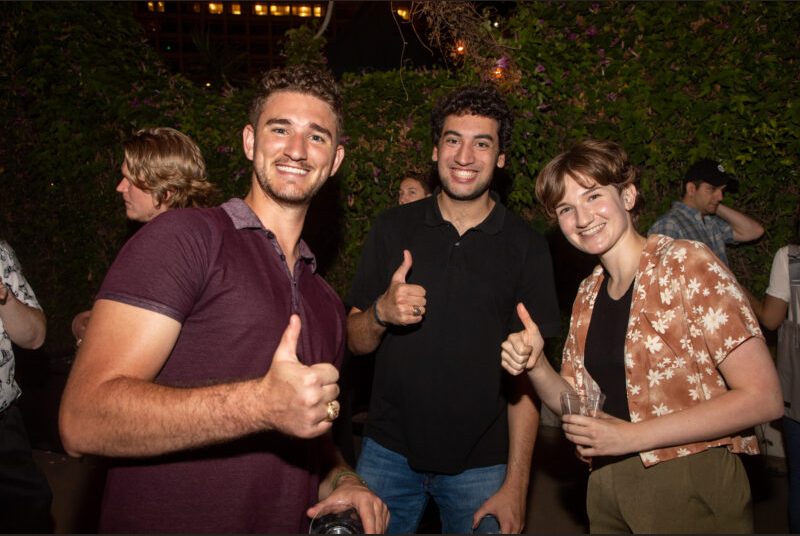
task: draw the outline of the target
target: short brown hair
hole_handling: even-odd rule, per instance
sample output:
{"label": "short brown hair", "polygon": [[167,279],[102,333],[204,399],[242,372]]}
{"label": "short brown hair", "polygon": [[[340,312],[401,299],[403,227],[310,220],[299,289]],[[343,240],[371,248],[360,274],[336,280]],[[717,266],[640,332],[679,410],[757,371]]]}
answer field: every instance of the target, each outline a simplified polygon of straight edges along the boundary
{"label": "short brown hair", "polygon": [[260,82],[257,95],[252,102],[249,115],[250,124],[256,128],[263,105],[272,93],[280,91],[290,91],[310,95],[318,98],[329,105],[332,109],[336,117],[337,131],[335,138],[337,144],[343,132],[343,112],[342,97],[338,85],[330,72],[313,68],[303,65],[297,65],[266,71]]}
{"label": "short brown hair", "polygon": [[124,160],[130,174],[132,183],[138,188],[151,194],[158,207],[164,204],[169,208],[207,206],[215,192],[214,186],[207,180],[205,163],[199,148],[192,139],[177,130],[167,127],[140,129],[128,140],[124,143]]}
{"label": "short brown hair", "polygon": [[[630,162],[627,154],[621,145],[612,141],[588,139],[581,142],[555,157],[542,169],[537,178],[535,192],[537,198],[550,218],[556,219],[555,207],[563,198],[565,190],[564,182],[568,176],[579,182],[584,177],[593,180],[602,186],[613,185],[619,191],[632,184],[637,185],[639,178],[639,169]],[[637,201],[631,211],[634,215],[639,206],[639,197],[637,188]]]}

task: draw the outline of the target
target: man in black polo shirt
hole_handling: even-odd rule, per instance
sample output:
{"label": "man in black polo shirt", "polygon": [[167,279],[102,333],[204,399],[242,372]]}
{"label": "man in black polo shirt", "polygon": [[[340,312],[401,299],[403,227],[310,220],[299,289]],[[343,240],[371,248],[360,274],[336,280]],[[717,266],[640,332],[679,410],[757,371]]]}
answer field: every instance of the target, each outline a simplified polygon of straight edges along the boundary
{"label": "man in black polo shirt", "polygon": [[432,112],[433,155],[443,187],[431,197],[388,210],[377,218],[366,242],[349,298],[348,345],[356,355],[378,350],[372,396],[358,472],[391,509],[390,533],[414,533],[429,497],[434,499],[440,509],[443,533],[469,533],[486,514],[495,516],[503,533],[522,531],[531,458],[539,415],[532,401],[529,386],[503,373],[497,359],[501,343],[509,333],[521,329],[514,308],[519,301],[527,305],[545,337],[555,335],[560,326],[550,258],[546,242],[519,217],[509,212],[489,190],[495,167],[503,167],[512,131],[512,116],[501,96],[490,86],[457,89],[439,102]]}

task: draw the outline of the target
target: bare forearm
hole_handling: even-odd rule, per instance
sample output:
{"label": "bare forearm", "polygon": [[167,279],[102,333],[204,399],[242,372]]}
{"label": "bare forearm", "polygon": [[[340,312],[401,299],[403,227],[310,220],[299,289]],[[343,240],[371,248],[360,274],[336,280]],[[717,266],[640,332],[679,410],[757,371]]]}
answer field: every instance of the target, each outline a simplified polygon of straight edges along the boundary
{"label": "bare forearm", "polygon": [[502,486],[473,513],[473,524],[477,524],[484,515],[492,514],[497,518],[502,533],[519,533],[524,528],[528,486],[530,475],[532,454],[538,429],[539,414],[532,400],[533,390],[527,378],[518,376],[511,378],[512,390],[507,408],[509,425],[509,448],[505,478]]}
{"label": "bare forearm", "polygon": [[347,342],[349,350],[357,355],[361,355],[371,353],[377,349],[386,330],[386,328],[377,323],[373,310],[374,304],[366,310],[362,311],[355,307],[351,309],[347,319]]}
{"label": "bare forearm", "polygon": [[513,379],[519,383],[521,379],[528,386],[521,386],[525,391],[519,398],[508,406],[509,432],[509,451],[505,483],[517,489],[524,497],[527,493],[531,467],[531,461],[537,435],[540,415],[533,401],[533,388],[525,378],[518,377]]}
{"label": "bare forearm", "polygon": [[[313,518],[335,505],[344,503],[355,507],[360,516],[365,534],[377,534],[385,531],[389,518],[389,513],[385,504],[373,493],[369,489],[363,481],[344,460],[339,451],[333,444],[331,436],[327,435],[324,440],[327,444],[323,447],[325,456],[324,467],[330,467],[321,482],[318,491],[320,502],[308,509],[306,515]],[[334,512],[339,508],[333,507]]]}
{"label": "bare forearm", "polygon": [[629,440],[638,452],[657,448],[719,438],[780,417],[783,412],[783,403],[779,381],[770,355],[763,341],[757,338],[751,338],[740,345],[719,365],[719,369],[730,389],[724,393],[687,409],[636,424]]}
{"label": "bare forearm", "polygon": [[327,434],[324,440],[325,443],[323,456],[326,458],[322,467],[325,467],[324,476],[319,485],[319,500],[325,500],[334,490],[334,484],[337,486],[342,483],[351,481],[361,484],[361,479],[355,474],[354,469],[349,466],[334,443],[331,434]]}
{"label": "bare forearm", "polygon": [[[753,308],[760,322],[767,328],[771,330],[777,329],[786,317],[788,307],[788,303],[779,298],[766,294],[764,301]],[[750,298],[749,292],[747,297]]]}
{"label": "bare forearm", "polygon": [[573,390],[573,387],[553,369],[543,352],[534,367],[528,371],[528,376],[535,389],[538,396],[543,403],[553,412],[557,415],[561,415],[560,392]]}
{"label": "bare forearm", "polygon": [[120,377],[110,380],[87,392],[70,384],[66,387],[60,411],[60,425],[66,450],[72,455],[89,454],[136,457],[158,455],[222,442],[270,428],[269,414],[256,409],[261,407],[254,398],[256,380],[194,388],[181,388],[169,387],[138,379]]}
{"label": "bare forearm", "polygon": [[763,227],[754,219],[726,205],[719,204],[715,214],[730,224],[734,235],[734,239],[738,242],[749,242],[758,239],[763,235],[764,231]]}
{"label": "bare forearm", "polygon": [[[770,410],[778,405],[773,401],[767,403],[763,400],[756,401],[740,392],[729,391],[723,395],[712,399],[685,410],[635,424],[635,431],[630,438],[631,452],[641,452],[653,449],[715,439],[739,432],[756,424],[767,422],[779,417],[781,413]],[[779,393],[765,393],[766,398],[779,398]]]}
{"label": "bare forearm", "polygon": [[43,344],[46,333],[46,318],[42,310],[27,305],[21,302],[9,291],[4,303],[0,303],[0,316],[5,330],[14,344],[27,349],[36,349]]}
{"label": "bare forearm", "polygon": [[63,396],[60,411],[60,430],[65,449],[72,454],[100,454],[112,456],[152,456],[226,441],[261,431],[271,430],[288,435],[304,438],[317,437],[330,430],[329,405],[338,395],[338,371],[331,363],[319,363],[308,366],[299,361],[296,350],[302,323],[297,315],[291,316],[264,376],[250,380],[222,382],[195,387],[172,387],[159,384],[156,379],[167,360],[180,332],[181,325],[171,318],[139,308],[111,301],[99,300],[95,307],[87,334],[74,363]]}

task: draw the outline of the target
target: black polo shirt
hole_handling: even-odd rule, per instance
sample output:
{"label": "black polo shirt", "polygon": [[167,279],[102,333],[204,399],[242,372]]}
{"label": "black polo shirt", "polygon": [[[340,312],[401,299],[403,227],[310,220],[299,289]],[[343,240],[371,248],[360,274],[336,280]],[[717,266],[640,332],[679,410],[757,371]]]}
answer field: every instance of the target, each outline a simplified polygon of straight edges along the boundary
{"label": "black polo shirt", "polygon": [[369,415],[365,433],[385,447],[404,455],[415,470],[454,474],[470,468],[506,463],[508,451],[507,403],[504,384],[509,381],[500,364],[500,346],[510,332],[522,329],[515,310],[516,303],[523,301],[545,337],[555,335],[559,329],[559,314],[547,241],[520,218],[506,209],[493,194],[496,205],[484,222],[460,236],[454,226],[443,219],[435,196],[388,210],[377,218],[367,238],[348,303],[364,311],[387,289],[392,275],[402,262],[403,249],[411,251],[413,263],[406,282],[423,286],[427,293],[426,315],[422,323],[408,327],[390,326],[378,349]]}

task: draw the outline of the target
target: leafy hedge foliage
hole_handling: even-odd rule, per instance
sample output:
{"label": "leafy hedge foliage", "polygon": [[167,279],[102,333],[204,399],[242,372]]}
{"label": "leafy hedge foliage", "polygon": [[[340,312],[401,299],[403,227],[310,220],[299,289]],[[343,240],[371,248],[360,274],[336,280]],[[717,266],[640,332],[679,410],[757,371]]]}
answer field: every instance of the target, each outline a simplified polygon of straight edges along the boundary
{"label": "leafy hedge foliage", "polygon": [[760,220],[767,230],[765,238],[755,244],[729,249],[732,268],[741,280],[759,294],[765,289],[773,253],[792,238],[797,217],[800,188],[800,7],[794,2],[740,3],[716,2],[588,3],[578,2],[561,4],[521,3],[510,27],[516,38],[508,42],[523,73],[516,105],[520,112],[514,156],[516,178],[513,199],[517,208],[529,209],[535,176],[542,165],[568,143],[585,137],[608,138],[621,142],[642,170],[641,188],[647,203],[639,224],[643,231],[679,197],[681,176],[694,160],[705,156],[720,159],[742,182],[741,190],[729,203]]}
{"label": "leafy hedge foliage", "polygon": [[5,6],[0,54],[0,112],[4,126],[0,142],[0,234],[13,245],[49,319],[47,349],[61,354],[73,346],[69,325],[74,314],[91,306],[92,298],[121,245],[137,227],[127,221],[116,186],[121,177],[122,142],[138,128],[159,125],[178,127],[199,142],[213,176],[228,177],[220,186],[228,193],[245,191],[250,177],[238,156],[239,120],[236,130],[227,126],[245,115],[239,99],[202,92],[181,77],[168,75],[157,55],[146,43],[143,33],[126,3],[11,3]]}
{"label": "leafy hedge foliage", "polygon": [[[640,225],[644,229],[679,196],[680,176],[693,159],[703,156],[719,157],[742,181],[743,187],[729,202],[763,222],[768,234],[760,242],[730,251],[734,270],[755,293],[764,291],[773,252],[790,239],[800,194],[798,90],[800,38],[799,8],[793,3],[550,3],[524,2],[497,36],[520,73],[503,84],[517,113],[514,144],[508,157],[508,172],[513,181],[507,203],[542,230],[548,227],[532,197],[534,179],[541,165],[573,141],[589,136],[620,141],[643,170],[642,190],[647,201]],[[227,197],[245,193],[250,183],[249,164],[241,153],[241,136],[252,88],[207,91],[165,71],[127,7],[117,3],[8,3],[0,37],[0,115],[6,127],[0,137],[0,235],[14,246],[47,313],[50,327],[47,349],[65,353],[72,345],[68,324],[75,313],[88,307],[110,262],[135,227],[126,223],[117,192],[122,141],[138,128],[157,125],[179,127],[201,145],[212,178]],[[309,214],[307,237],[321,258],[328,279],[343,295],[347,290],[363,240],[376,213],[395,203],[396,184],[405,170],[429,170],[431,147],[428,118],[433,100],[449,89],[479,77],[467,68],[454,71],[403,70],[343,76],[346,105],[346,159],[336,179],[329,182]],[[286,50],[302,53],[295,40]],[[295,32],[300,40],[309,32]]]}
{"label": "leafy hedge foliage", "polygon": [[[533,198],[535,178],[544,163],[575,141],[588,137],[612,139],[622,143],[642,172],[641,190],[645,201],[638,225],[643,231],[680,196],[681,176],[698,157],[715,157],[741,179],[742,189],[725,201],[761,221],[768,232],[756,243],[729,248],[732,268],[746,286],[759,295],[765,290],[773,253],[795,235],[800,195],[800,63],[800,7],[794,3],[657,2],[653,3],[520,2],[501,39],[519,72],[502,83],[516,112],[515,141],[506,164],[513,183],[507,204],[544,231],[549,225]],[[425,166],[430,158],[428,116],[431,100],[449,88],[474,78],[466,71],[458,73],[396,72],[347,77],[348,128],[356,143],[349,145],[343,177],[348,207],[346,246],[334,276],[339,288],[346,288],[354,260],[373,215],[394,202],[394,188],[404,168]],[[588,261],[570,253],[569,247],[558,250],[560,264],[579,263],[584,271]]]}

